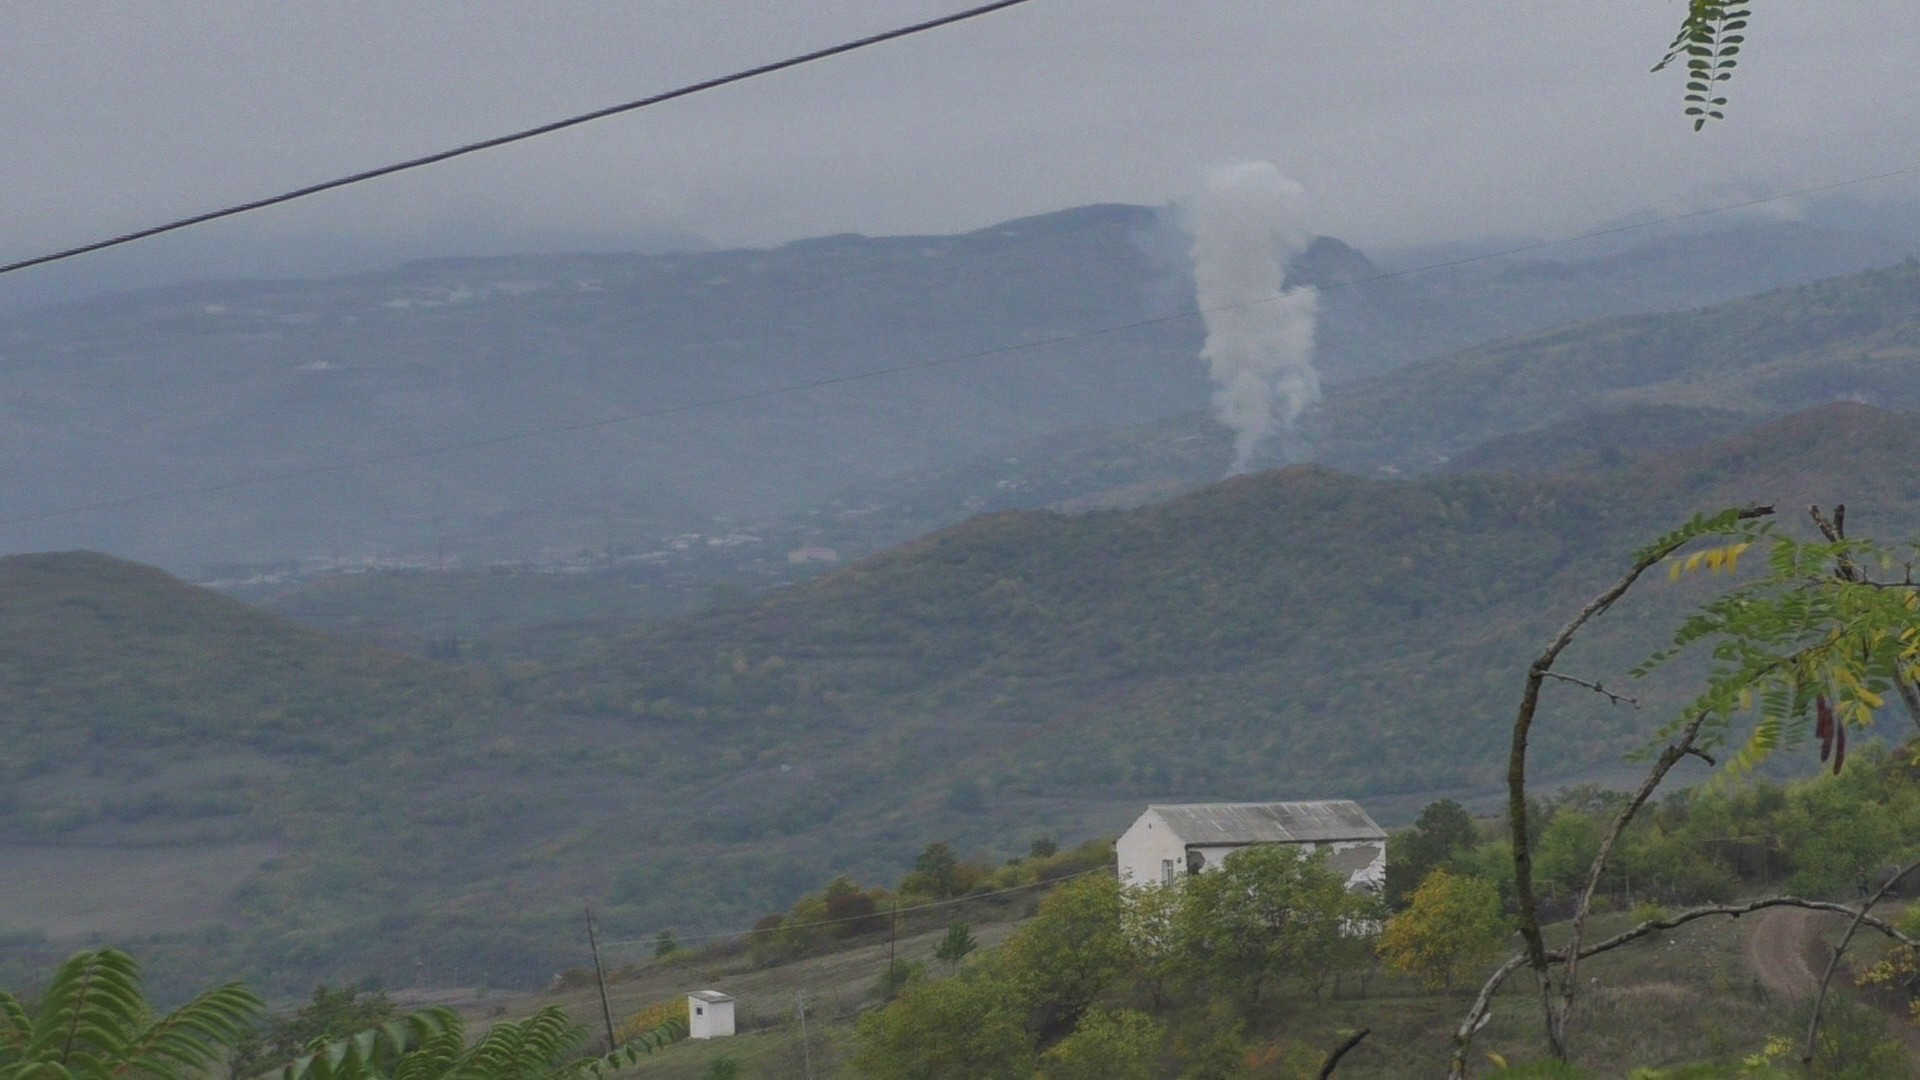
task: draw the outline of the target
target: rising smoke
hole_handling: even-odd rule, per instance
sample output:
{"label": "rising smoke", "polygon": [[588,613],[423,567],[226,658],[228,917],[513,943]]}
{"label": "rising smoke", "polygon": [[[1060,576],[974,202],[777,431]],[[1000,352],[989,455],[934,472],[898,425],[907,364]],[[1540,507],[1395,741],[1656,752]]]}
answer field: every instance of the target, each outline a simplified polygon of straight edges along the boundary
{"label": "rising smoke", "polygon": [[1255,162],[1214,170],[1192,204],[1188,215],[1195,286],[1207,334],[1201,356],[1208,361],[1216,388],[1213,400],[1217,415],[1235,434],[1234,474],[1249,470],[1256,453],[1276,434],[1289,435],[1301,413],[1320,398],[1320,379],[1312,364],[1318,295],[1311,289],[1283,290],[1288,259],[1303,249],[1309,237],[1300,226],[1304,190],[1268,162]]}

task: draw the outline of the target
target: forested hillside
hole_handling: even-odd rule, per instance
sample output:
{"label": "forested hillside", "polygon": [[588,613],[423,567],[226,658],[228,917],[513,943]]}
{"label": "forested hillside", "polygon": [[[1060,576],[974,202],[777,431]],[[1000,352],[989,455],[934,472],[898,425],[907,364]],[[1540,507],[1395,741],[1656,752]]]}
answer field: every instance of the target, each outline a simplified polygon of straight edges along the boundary
{"label": "forested hillside", "polygon": [[[985,516],[797,587],[625,633],[583,626],[557,647],[461,671],[338,644],[126,564],[73,555],[12,561],[7,651],[91,640],[82,664],[10,672],[9,709],[34,739],[11,749],[24,798],[8,817],[13,838],[50,842],[139,843],[272,843],[273,859],[236,878],[227,906],[166,930],[177,949],[289,980],[380,970],[390,981],[529,983],[574,962],[579,904],[594,902],[615,939],[743,926],[838,872],[888,880],[931,838],[949,837],[962,852],[1023,850],[1035,827],[1074,839],[1119,829],[1147,799],[1358,797],[1375,806],[1412,805],[1426,791],[1485,787],[1528,651],[1635,546],[1696,510],[1749,501],[1848,503],[1856,532],[1901,537],[1920,527],[1920,435],[1910,415],[1844,403],[1795,415],[1714,445],[1575,476],[1448,476],[1368,480],[1309,465],[1243,477],[1149,508],[1079,514],[1012,512]],[[115,680],[130,677],[212,705],[158,755],[101,750],[74,767],[111,778],[122,763],[150,762],[154,778],[71,786],[33,762],[111,736]],[[1642,712],[1611,708],[1586,691],[1555,692],[1537,756],[1546,783],[1606,767],[1635,745],[1669,696],[1650,685]],[[249,830],[149,836],[107,797],[165,783],[176,794],[238,750],[259,766],[222,772]],[[1610,681],[1663,638],[1674,616],[1713,583],[1655,586],[1604,618],[1565,670]],[[95,790],[92,818],[42,813]]]}

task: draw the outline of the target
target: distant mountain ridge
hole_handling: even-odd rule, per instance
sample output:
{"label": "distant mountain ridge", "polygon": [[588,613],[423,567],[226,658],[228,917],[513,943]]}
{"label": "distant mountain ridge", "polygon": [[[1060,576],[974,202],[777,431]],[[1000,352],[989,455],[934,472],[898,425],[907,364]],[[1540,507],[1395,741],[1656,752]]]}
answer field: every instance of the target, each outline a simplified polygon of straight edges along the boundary
{"label": "distant mountain ridge", "polygon": [[[1676,313],[1606,317],[1477,345],[1380,376],[1335,384],[1303,422],[1304,442],[1317,460],[1363,474],[1613,471],[1659,454],[1714,442],[1782,414],[1838,400],[1863,400],[1897,408],[1920,409],[1920,267],[1910,262]],[[1137,506],[1208,486],[1224,476],[1232,456],[1230,433],[1205,410],[1134,424],[1108,424],[1025,438],[967,459],[843,487],[797,512],[711,525],[700,533],[633,544],[611,560],[596,555],[570,567],[601,586],[573,591],[549,577],[475,574],[387,578],[274,579],[242,593],[283,612],[329,627],[358,626],[389,641],[485,636],[538,621],[594,617],[647,617],[699,607],[728,592],[787,584],[983,513],[1014,509],[1098,510]],[[1364,257],[1323,238],[1302,265],[1323,273],[1355,272]],[[398,610],[399,596],[432,600]],[[516,620],[508,606],[511,597],[529,613]]]}
{"label": "distant mountain ridge", "polygon": [[[0,319],[0,474],[13,496],[0,550],[95,547],[193,572],[210,563],[344,557],[415,565],[551,559],[583,549],[629,548],[728,522],[764,521],[906,471],[943,469],[1080,428],[1151,423],[1205,408],[1209,393],[1186,268],[1185,241],[1167,214],[1150,207],[1103,205],[1026,218],[958,236],[811,239],[764,251],[434,259],[382,273],[319,281],[208,282],[105,298]],[[1894,247],[1850,234],[1781,224],[1665,241],[1598,261],[1508,266],[1499,261],[1393,278],[1344,243],[1322,237],[1295,262],[1294,281],[1324,285],[1317,361],[1330,385],[1371,376],[1484,340],[1590,315],[1685,306],[1898,257]],[[694,411],[675,411],[703,401],[1014,347],[986,358]],[[251,484],[251,475],[304,472],[298,479]],[[1729,263],[1705,275],[1689,251]],[[41,518],[42,514],[101,502],[102,510]],[[570,433],[521,438],[530,429],[569,429]],[[437,450],[491,438],[493,446]]]}

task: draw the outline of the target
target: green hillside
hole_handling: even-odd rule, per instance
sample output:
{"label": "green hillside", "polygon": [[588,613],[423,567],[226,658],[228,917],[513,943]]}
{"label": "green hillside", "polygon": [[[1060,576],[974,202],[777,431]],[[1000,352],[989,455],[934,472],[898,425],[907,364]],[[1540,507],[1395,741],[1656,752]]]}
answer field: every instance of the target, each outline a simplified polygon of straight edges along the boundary
{"label": "green hillside", "polygon": [[349,643],[297,626],[149,567],[87,551],[0,557],[0,689],[20,727],[0,750],[0,768],[36,771],[70,762],[77,756],[112,756],[158,748],[215,743],[267,753],[316,756],[358,754],[384,744],[451,733],[482,691],[472,679],[400,655]]}
{"label": "green hillside", "polygon": [[[702,871],[770,849],[828,870],[899,867],[928,836],[955,836],[968,845],[1012,847],[1014,829],[1036,823],[1114,830],[1147,798],[1386,796],[1489,785],[1521,665],[1569,608],[1617,571],[1627,550],[1696,509],[1766,498],[1788,508],[1845,498],[1860,528],[1900,535],[1920,524],[1920,484],[1907,466],[1920,452],[1910,416],[1844,404],[1799,415],[1713,447],[1667,456],[1627,470],[1576,477],[1433,477],[1415,481],[1365,480],[1310,466],[1245,477],[1152,508],[1091,514],[1009,513],[983,517],[751,605],[648,627],[523,682],[518,701],[703,748],[713,794],[697,820],[669,826],[668,837],[703,853]],[[1538,753],[1545,771],[1565,777],[1616,762],[1651,720],[1571,692],[1557,697]],[[1664,636],[1674,617],[1710,584],[1657,587],[1608,616],[1568,669],[1613,678]],[[1643,687],[1649,711],[1672,699],[1671,688]],[[643,905],[667,886],[631,878]]]}
{"label": "green hillside", "polygon": [[1584,413],[1635,405],[1667,405],[1773,415],[1843,399],[1907,409],[1920,407],[1920,263],[1910,259],[1901,265],[1782,290],[1693,311],[1592,320],[1474,348],[1380,378],[1333,389],[1316,421],[1318,457],[1348,467],[1388,465],[1403,469],[1427,469],[1492,438]]}
{"label": "green hillside", "polygon": [[[147,937],[160,972],[244,971],[274,988],[375,972],[394,985],[530,985],[580,961],[579,908],[591,902],[615,942],[738,928],[838,874],[893,881],[932,838],[996,857],[1023,850],[1037,828],[1068,841],[1118,831],[1149,798],[1359,796],[1389,821],[1433,791],[1487,788],[1524,657],[1636,545],[1694,510],[1759,499],[1794,508],[1844,499],[1859,531],[1902,536],[1920,527],[1920,437],[1912,416],[1846,403],[1795,415],[1714,445],[1578,475],[1365,479],[1311,466],[1247,476],[1151,507],[1070,515],[1043,511],[994,513],[744,605],[621,631],[615,623],[540,631],[538,647],[494,642],[499,658],[457,669],[341,642],[139,567],[91,555],[28,556],[3,562],[6,711],[26,737],[9,740],[4,854],[38,860],[0,889],[104,877],[152,918],[107,925],[55,891],[0,896],[16,954],[59,950],[32,937],[92,927]],[[1638,714],[1568,689],[1552,698],[1537,757],[1547,776],[1591,775],[1634,746],[1669,691],[1652,685]],[[1610,679],[1653,646],[1710,581],[1656,586],[1608,615],[1565,670]],[[202,900],[178,900],[179,875],[195,875]]]}

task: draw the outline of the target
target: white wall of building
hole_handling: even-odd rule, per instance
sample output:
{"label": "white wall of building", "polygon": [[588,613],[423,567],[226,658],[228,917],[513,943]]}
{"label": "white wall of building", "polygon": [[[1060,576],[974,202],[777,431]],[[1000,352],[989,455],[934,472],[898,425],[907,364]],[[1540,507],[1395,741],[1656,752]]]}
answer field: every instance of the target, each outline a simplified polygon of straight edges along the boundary
{"label": "white wall of building", "polygon": [[[1149,810],[1115,843],[1119,877],[1123,885],[1168,883],[1167,870],[1171,866],[1173,881],[1188,873],[1189,848],[1158,816]],[[1326,849],[1332,853],[1359,847],[1372,847],[1378,852],[1367,868],[1348,874],[1348,888],[1365,886],[1377,892],[1385,888],[1385,843],[1377,839],[1299,845],[1307,850]],[[1219,869],[1227,856],[1246,845],[1210,845],[1191,849],[1203,859],[1202,871]]]}
{"label": "white wall of building", "polygon": [[1175,879],[1186,873],[1185,845],[1156,812],[1148,810],[1118,839],[1116,846],[1119,880],[1123,886],[1168,883],[1167,870],[1170,866]]}
{"label": "white wall of building", "polygon": [[735,1035],[734,999],[710,990],[692,994],[688,996],[689,1020],[689,1037],[693,1039],[704,1039]]}

